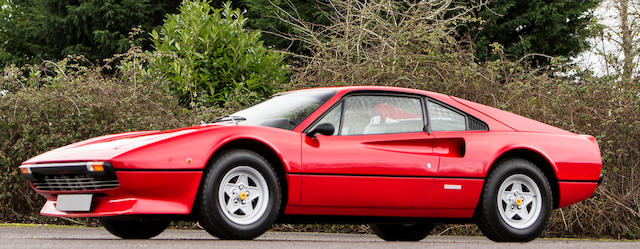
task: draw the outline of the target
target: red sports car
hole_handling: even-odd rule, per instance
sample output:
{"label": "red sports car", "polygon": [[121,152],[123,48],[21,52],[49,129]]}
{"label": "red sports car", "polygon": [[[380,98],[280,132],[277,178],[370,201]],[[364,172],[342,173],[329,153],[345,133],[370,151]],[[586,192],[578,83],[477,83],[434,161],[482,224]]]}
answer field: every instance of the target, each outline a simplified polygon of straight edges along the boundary
{"label": "red sports car", "polygon": [[252,107],[199,126],[166,131],[140,131],[97,137],[53,150],[25,161],[20,167],[21,174],[47,201],[41,211],[43,215],[70,217],[100,217],[108,231],[121,238],[150,238],[162,232],[172,220],[196,220],[212,235],[222,239],[253,239],[268,230],[274,222],[297,223],[319,222],[370,223],[373,231],[384,240],[416,241],[425,238],[437,223],[475,223],[488,238],[497,241],[529,241],[540,235],[549,220],[552,209],[564,207],[590,197],[601,180],[601,157],[597,141],[592,136],[576,134],[504,111],[443,94],[403,88],[358,86],[300,90],[282,93]]}

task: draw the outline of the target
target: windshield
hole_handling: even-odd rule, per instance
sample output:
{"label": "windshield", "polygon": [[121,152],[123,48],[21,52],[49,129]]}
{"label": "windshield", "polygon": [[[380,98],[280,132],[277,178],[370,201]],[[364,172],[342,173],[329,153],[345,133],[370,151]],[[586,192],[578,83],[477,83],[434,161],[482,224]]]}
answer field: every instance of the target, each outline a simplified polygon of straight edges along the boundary
{"label": "windshield", "polygon": [[277,95],[263,102],[228,116],[228,119],[222,119],[225,121],[235,121],[245,125],[249,125],[266,126],[291,130],[299,124],[309,115],[333,96],[336,92],[332,90],[305,90]]}

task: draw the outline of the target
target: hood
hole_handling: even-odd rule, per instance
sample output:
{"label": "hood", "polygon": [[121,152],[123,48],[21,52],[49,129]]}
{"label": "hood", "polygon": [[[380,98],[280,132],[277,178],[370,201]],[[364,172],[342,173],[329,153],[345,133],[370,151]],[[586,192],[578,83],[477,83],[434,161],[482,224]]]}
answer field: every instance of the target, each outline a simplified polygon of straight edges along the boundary
{"label": "hood", "polygon": [[505,125],[508,126],[517,131],[524,132],[549,133],[557,134],[574,135],[575,134],[557,127],[556,127],[528,118],[509,112],[470,101],[451,96],[452,99],[466,106],[484,114]]}
{"label": "hood", "polygon": [[142,147],[161,141],[203,130],[213,129],[222,125],[216,124],[214,125],[206,125],[163,131],[141,131],[107,135],[86,140],[55,149],[39,155],[24,162],[24,164],[33,163],[67,162],[76,161],[99,160],[109,160],[117,156],[130,151],[134,149]]}

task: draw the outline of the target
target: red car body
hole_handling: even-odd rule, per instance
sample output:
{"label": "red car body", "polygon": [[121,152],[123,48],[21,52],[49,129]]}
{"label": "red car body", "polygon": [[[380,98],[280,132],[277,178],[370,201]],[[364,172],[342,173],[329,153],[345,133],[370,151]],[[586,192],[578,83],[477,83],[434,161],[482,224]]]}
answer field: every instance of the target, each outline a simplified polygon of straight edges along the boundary
{"label": "red car body", "polygon": [[[103,136],[83,141],[50,151],[25,161],[22,165],[34,168],[46,164],[101,161],[110,163],[118,182],[116,187],[91,190],[50,190],[33,187],[48,200],[40,212],[44,215],[70,217],[94,217],[155,214],[188,215],[192,213],[205,168],[221,149],[231,146],[253,148],[263,153],[271,161],[283,182],[283,215],[314,215],[449,218],[472,218],[478,204],[485,178],[493,165],[502,158],[517,155],[541,165],[552,187],[554,208],[560,208],[590,197],[594,192],[601,177],[601,158],[597,141],[592,136],[576,134],[504,111],[454,97],[426,91],[388,87],[357,86],[329,88],[337,93],[314,111],[292,130],[258,126],[239,125],[231,123],[216,123],[165,131],[142,131]],[[352,136],[327,136],[307,137],[304,132],[318,118],[346,95],[365,91],[420,95],[446,104],[480,120],[488,126],[488,131],[442,131]],[[57,195],[67,193],[94,193],[91,210],[84,212],[59,211],[55,208]]]}

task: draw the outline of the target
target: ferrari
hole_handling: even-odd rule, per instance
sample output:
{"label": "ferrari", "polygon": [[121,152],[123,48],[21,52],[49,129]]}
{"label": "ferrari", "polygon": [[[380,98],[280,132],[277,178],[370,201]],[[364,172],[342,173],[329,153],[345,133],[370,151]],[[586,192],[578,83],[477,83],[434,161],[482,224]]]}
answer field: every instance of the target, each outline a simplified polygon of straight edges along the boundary
{"label": "ferrari", "polygon": [[101,136],[54,149],[23,162],[19,167],[20,174],[46,201],[41,210],[42,215],[65,217],[98,217],[109,232],[124,239],[147,239],[156,236],[177,220],[196,221],[210,234],[221,239],[254,239],[270,229],[274,223],[329,223],[370,224],[372,231],[382,239],[392,241],[417,241],[425,238],[437,223],[475,223],[486,237],[495,241],[529,241],[538,237],[546,227],[553,209],[562,208],[590,197],[602,180],[600,150],[595,137],[577,134],[505,111],[455,97],[427,91],[381,86],[353,86],[306,89],[280,93],[254,106],[197,126],[163,131],[141,131]]}

